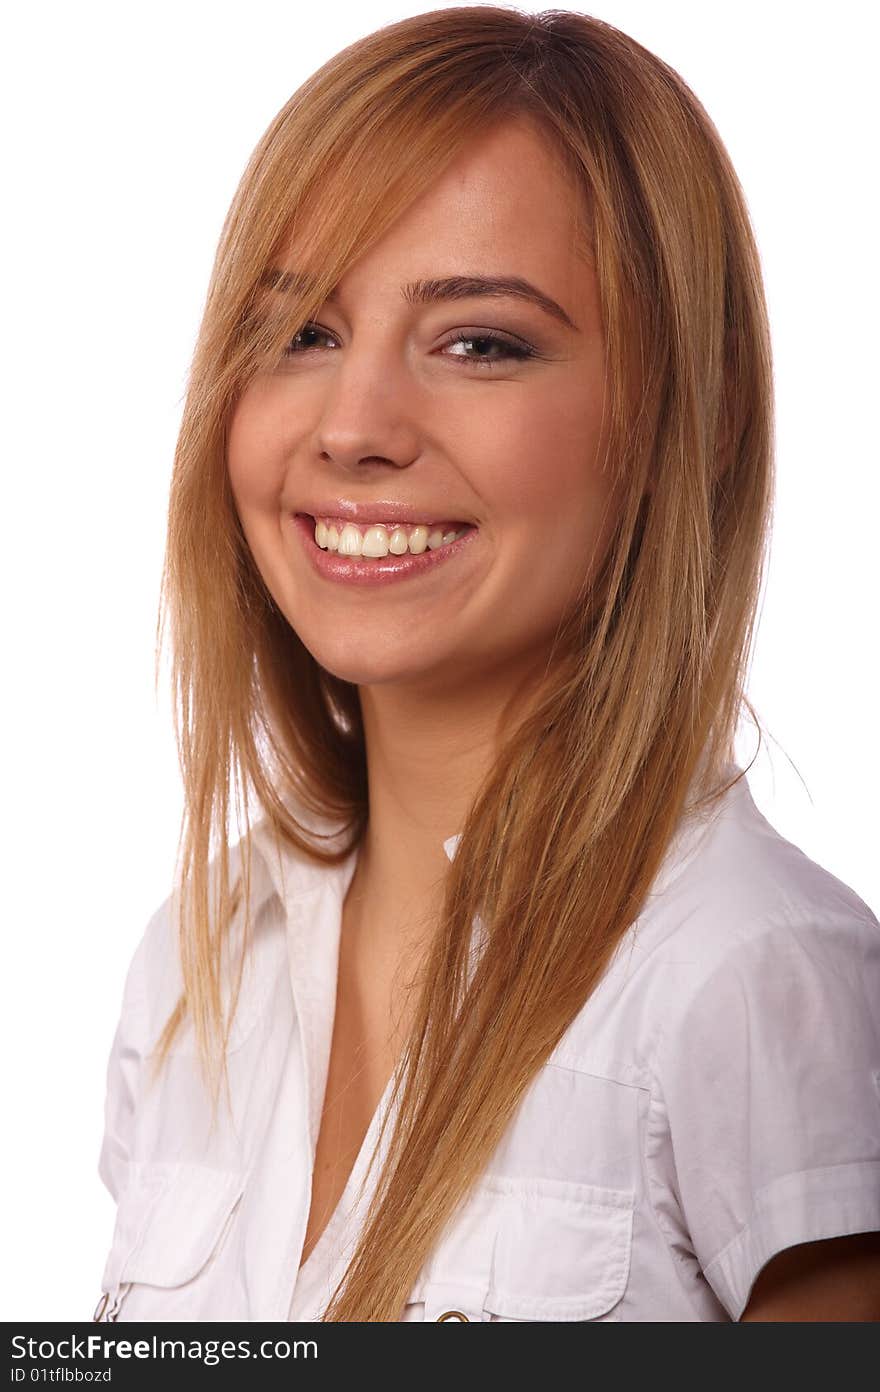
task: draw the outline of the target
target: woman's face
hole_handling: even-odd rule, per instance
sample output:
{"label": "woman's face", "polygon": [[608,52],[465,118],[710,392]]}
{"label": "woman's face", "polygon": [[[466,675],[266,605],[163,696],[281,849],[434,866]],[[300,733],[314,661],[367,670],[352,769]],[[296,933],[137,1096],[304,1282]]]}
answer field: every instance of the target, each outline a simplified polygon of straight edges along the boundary
{"label": "woman's face", "polygon": [[[574,195],[531,123],[518,118],[479,136],[346,275],[276,368],[255,377],[236,404],[229,437],[228,470],[238,513],[256,564],[278,607],[320,665],[354,684],[406,683],[424,690],[526,675],[545,659],[555,630],[584,576],[598,568],[616,516],[609,477],[598,466],[604,381],[603,342],[595,270],[574,251]],[[321,572],[311,526],[295,514],[345,515],[345,504],[365,505],[369,521],[393,520],[396,506],[409,508],[404,545],[417,521],[470,524],[467,538],[445,557],[430,544],[416,568],[383,583],[358,583]],[[402,291],[407,282],[496,276],[527,283],[559,305],[564,318],[521,296],[482,293],[412,302]],[[292,249],[280,269],[307,270]],[[397,557],[358,563],[382,569]]]}

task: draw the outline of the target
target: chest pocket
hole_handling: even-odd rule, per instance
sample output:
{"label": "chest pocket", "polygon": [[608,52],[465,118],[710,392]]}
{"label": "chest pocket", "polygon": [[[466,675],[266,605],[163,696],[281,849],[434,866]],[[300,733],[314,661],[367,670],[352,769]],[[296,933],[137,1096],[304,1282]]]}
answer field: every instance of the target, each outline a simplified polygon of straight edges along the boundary
{"label": "chest pocket", "polygon": [[560,1321],[615,1320],[614,1309],[624,1293],[629,1276],[635,1191],[548,1178],[489,1175],[478,1183],[428,1263],[414,1291],[403,1318],[418,1318],[417,1307],[422,1302],[424,1320],[501,1320]]}
{"label": "chest pocket", "polygon": [[216,1310],[224,1298],[206,1277],[218,1258],[244,1187],[245,1176],[240,1172],[183,1162],[132,1163],[118,1203],[116,1223],[102,1281],[102,1294],[92,1319],[100,1322],[116,1320],[125,1305],[125,1319],[189,1320],[226,1318]]}

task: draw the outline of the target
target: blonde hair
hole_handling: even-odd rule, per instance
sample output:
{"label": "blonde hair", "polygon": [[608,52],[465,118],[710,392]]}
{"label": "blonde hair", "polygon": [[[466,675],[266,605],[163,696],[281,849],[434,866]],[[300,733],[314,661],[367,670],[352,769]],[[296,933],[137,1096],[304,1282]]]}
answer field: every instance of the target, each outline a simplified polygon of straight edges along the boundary
{"label": "blonde hair", "polygon": [[[589,997],[640,908],[684,812],[717,799],[744,705],[758,724],[744,689],[770,528],[773,444],[771,351],[759,259],[743,192],[716,129],[688,85],[660,59],[608,23],[574,12],[480,5],[440,9],[385,26],[332,57],[286,102],[253,151],[222,230],[190,373],[171,486],[160,638],[168,610],[173,633],[175,721],[185,793],[179,927],[184,993],[160,1038],[154,1060],[159,1070],[187,1012],[215,1105],[238,989],[224,1018],[220,966],[229,923],[243,903],[247,951],[251,794],[277,836],[323,864],[338,864],[362,839],[368,813],[366,758],[357,687],[323,670],[275,606],[246,544],[226,475],[226,438],[232,407],[253,374],[273,362],[348,269],[438,175],[475,132],[516,116],[532,118],[583,193],[583,245],[596,266],[606,346],[609,467],[621,486],[620,512],[604,562],[563,621],[534,705],[509,738],[471,806],[446,882],[440,930],[433,939],[395,1089],[397,1121],[358,1243],[325,1317],[333,1321],[397,1321],[415,1280],[458,1204],[487,1166],[528,1085]],[[307,233],[312,279],[267,296],[267,282],[288,237]],[[348,838],[342,850],[323,848],[291,810],[291,801],[340,823]],[[241,877],[228,888],[231,787],[246,825]],[[484,947],[471,977],[469,951],[475,914],[482,919]]]}

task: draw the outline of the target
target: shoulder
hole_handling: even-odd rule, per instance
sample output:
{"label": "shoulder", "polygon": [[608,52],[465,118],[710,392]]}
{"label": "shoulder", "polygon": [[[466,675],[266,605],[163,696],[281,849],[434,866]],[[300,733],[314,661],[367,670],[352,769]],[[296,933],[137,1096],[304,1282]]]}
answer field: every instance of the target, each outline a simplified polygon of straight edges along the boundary
{"label": "shoulder", "polygon": [[[239,1004],[230,1036],[230,1048],[242,1040],[253,1025],[277,970],[278,953],[283,950],[283,906],[268,852],[272,839],[265,817],[251,826],[249,905],[250,929],[245,945],[245,902],[243,890],[232,918],[221,962],[222,994],[226,1005],[236,977],[240,950],[246,945]],[[123,993],[122,1014],[128,1035],[142,1053],[150,1052],[183,992],[184,984],[181,954],[179,883],[175,885],[151,914],[138,940],[127,969]],[[234,891],[247,858],[245,837],[241,837],[229,850],[229,890]],[[209,862],[209,899],[212,903],[220,878],[220,856],[217,852]],[[184,1023],[173,1051],[194,1047],[190,1026]]]}
{"label": "shoulder", "polygon": [[689,821],[657,877],[635,931],[646,951],[670,949],[691,954],[698,970],[711,971],[734,951],[760,938],[775,925],[815,921],[866,928],[869,933],[879,928],[877,917],[855,891],[781,834],[758,809],[743,775],[708,812]]}
{"label": "shoulder", "polygon": [[[859,1028],[880,1026],[880,922],[856,892],[779,833],[755,805],[744,775],[708,811],[686,819],[674,840],[636,921],[624,936],[603,979],[561,1046],[563,1053],[612,1060],[635,1081],[651,1079],[663,1050],[691,1037],[701,1025],[721,1038],[723,1018],[730,1020],[734,1000],[747,1001],[770,1030],[792,1028],[795,1010],[840,1010],[855,995]],[[865,996],[873,982],[873,1005]]]}
{"label": "shoulder", "polygon": [[873,958],[880,949],[880,922],[857,892],[784,837],[757,808],[744,775],[725,793],[713,809],[686,824],[661,871],[632,932],[634,954],[668,976],[670,966],[677,966],[683,995],[698,991],[719,973],[746,970],[749,963],[762,966],[808,954],[816,966],[842,968],[856,956]]}

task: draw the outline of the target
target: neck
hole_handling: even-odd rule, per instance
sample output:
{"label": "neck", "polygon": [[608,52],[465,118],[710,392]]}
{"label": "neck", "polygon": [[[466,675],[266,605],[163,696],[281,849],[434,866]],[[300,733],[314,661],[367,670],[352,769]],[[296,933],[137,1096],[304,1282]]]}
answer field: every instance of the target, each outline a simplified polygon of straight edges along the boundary
{"label": "neck", "polygon": [[525,710],[536,687],[534,662],[524,671],[501,670],[477,683],[470,672],[464,684],[438,694],[395,685],[360,687],[367,755],[370,813],[347,903],[360,931],[379,951],[407,933],[407,926],[429,918],[441,895],[441,886],[449,861],[442,842],[461,830],[481,784],[496,760],[503,743]]}

